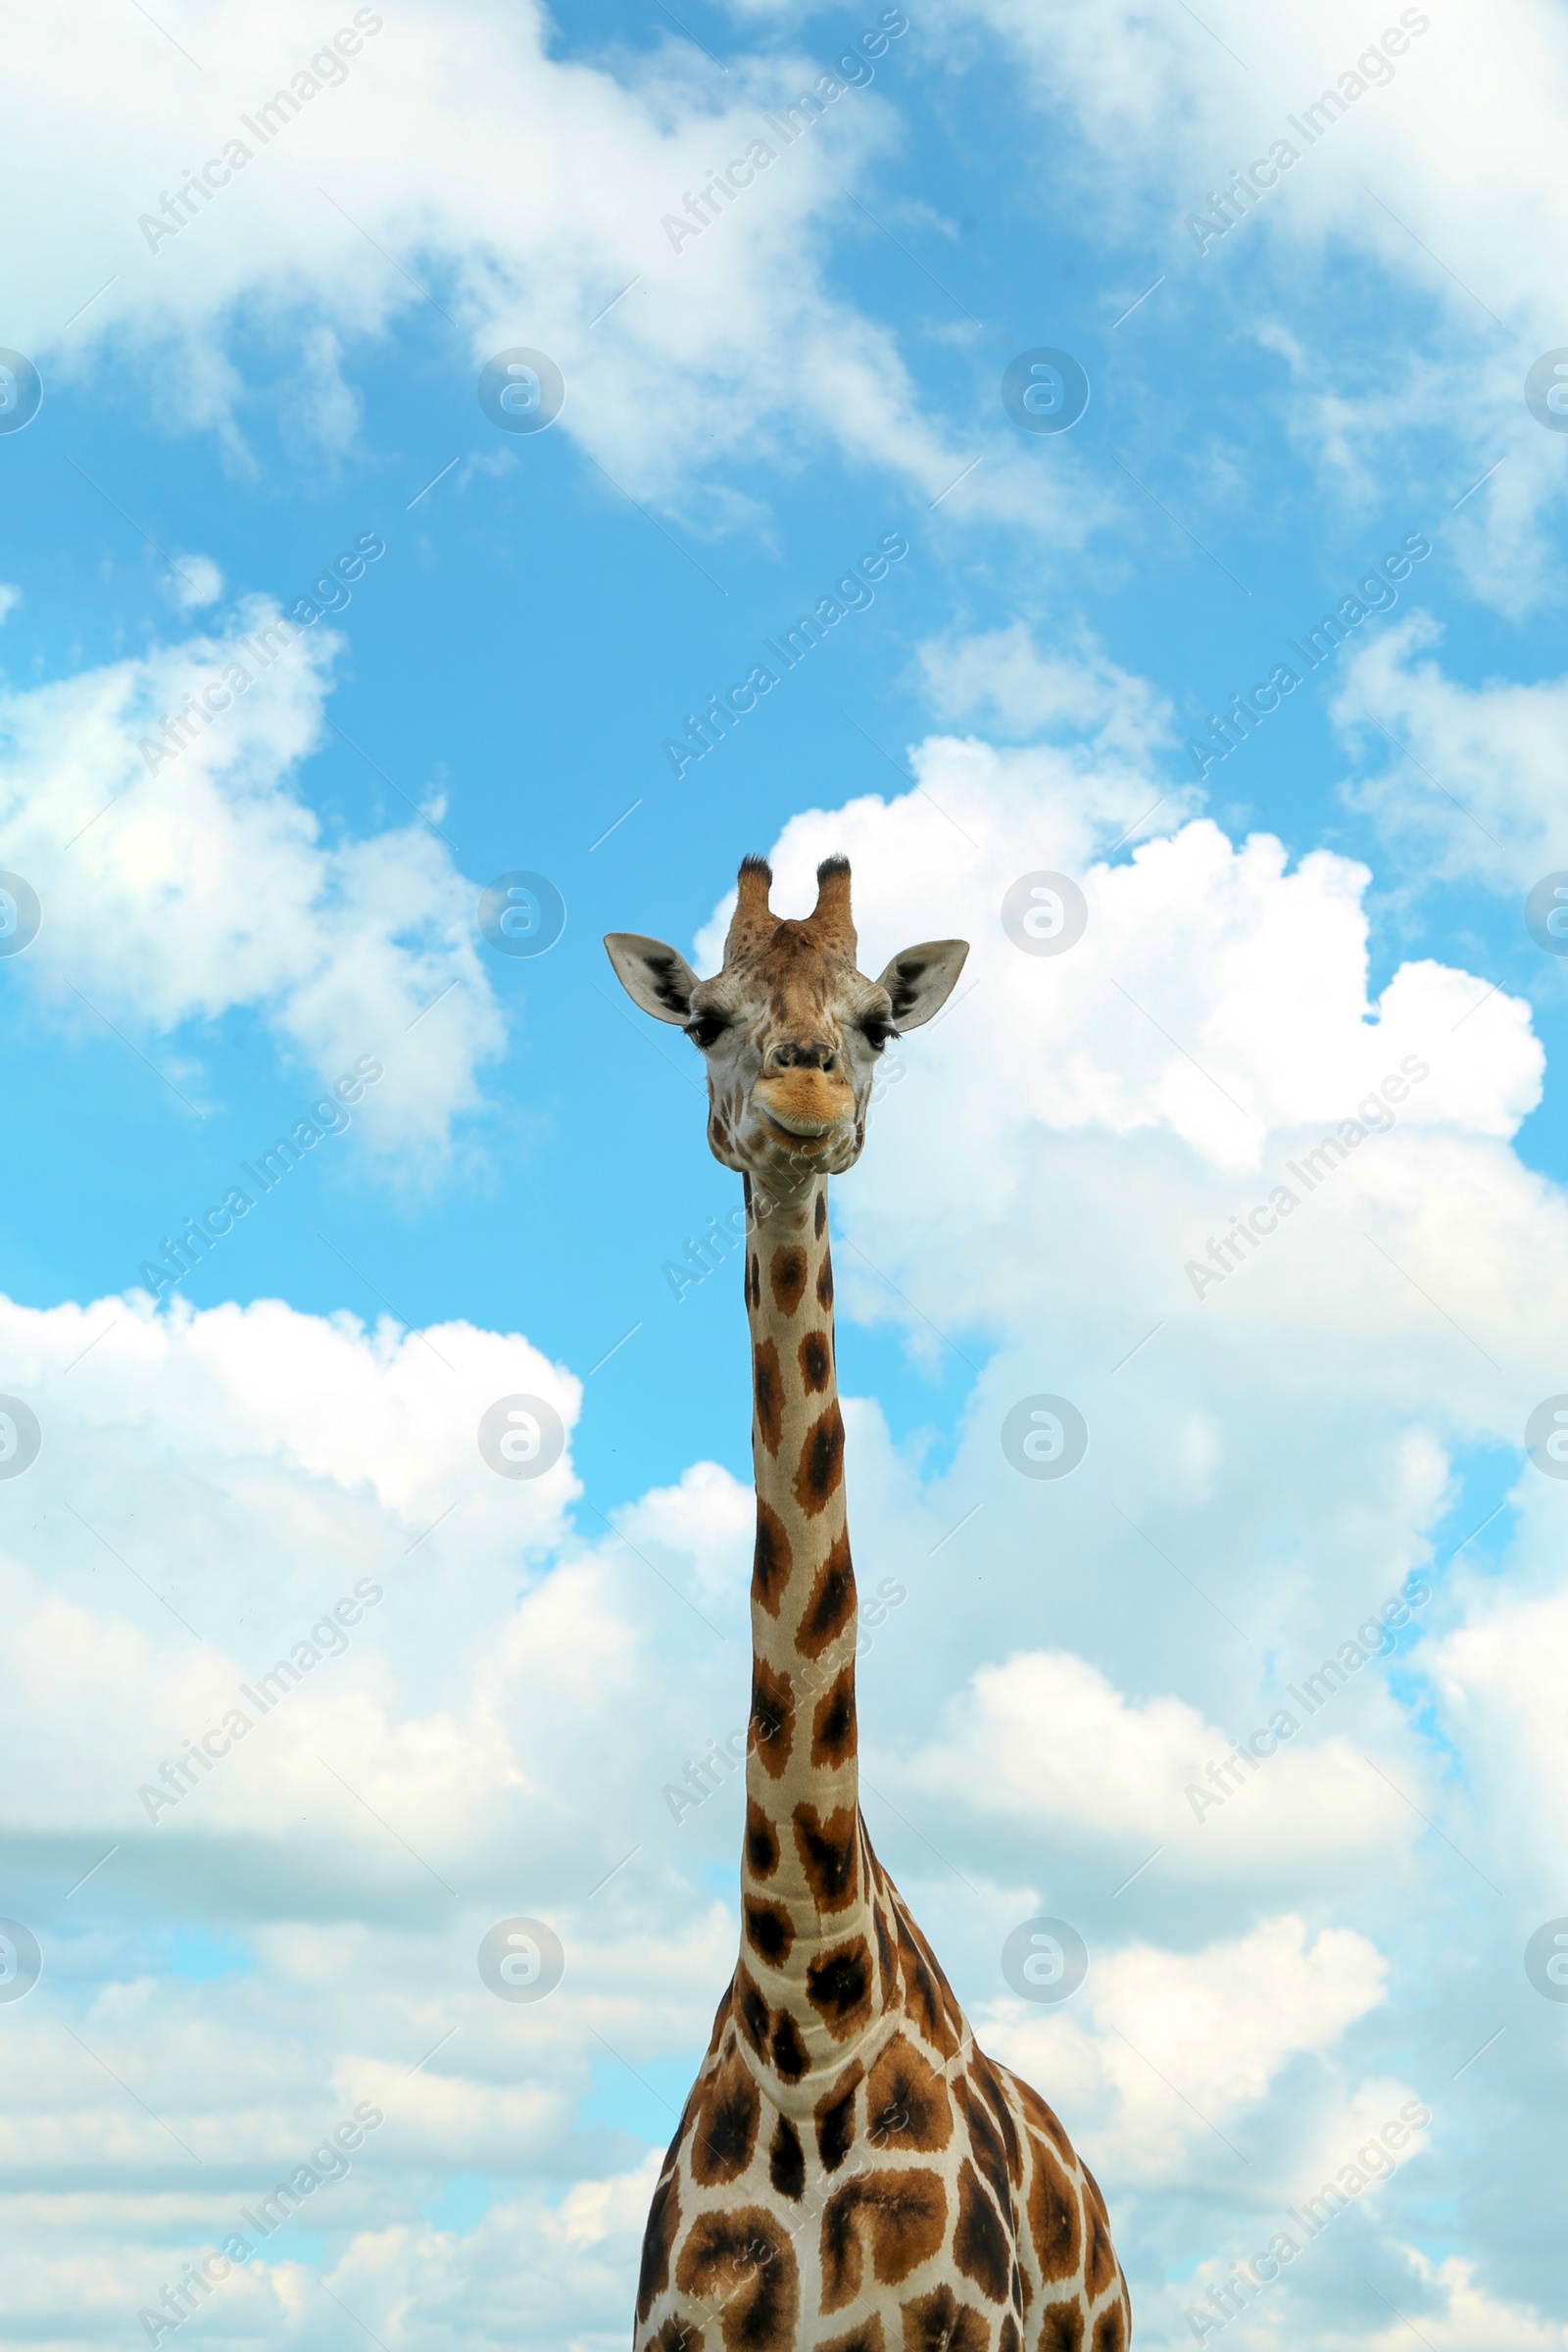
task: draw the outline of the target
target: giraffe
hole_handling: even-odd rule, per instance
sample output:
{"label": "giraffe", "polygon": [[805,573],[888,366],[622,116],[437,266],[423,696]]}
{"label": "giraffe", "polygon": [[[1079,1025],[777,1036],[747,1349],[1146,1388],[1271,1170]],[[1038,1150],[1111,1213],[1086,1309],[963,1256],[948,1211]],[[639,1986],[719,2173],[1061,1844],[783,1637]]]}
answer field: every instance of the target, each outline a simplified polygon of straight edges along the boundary
{"label": "giraffe", "polygon": [[889,1039],[933,1017],[949,998],[968,952],[963,941],[929,942],[899,954],[874,983],[857,969],[849,861],[831,857],[818,867],[816,907],[802,921],[773,914],[767,861],[746,858],[719,973],[702,982],[675,950],[641,934],[608,936],[613,969],[639,1008],[684,1029],[707,1061],[710,1149],[745,1181],[757,1532],[752,1588],[753,1672],[741,1874],[741,1953],[651,2201],[636,2305],[633,2352],[1127,2352],[1131,2314],[1102,2194],[1037,2091],[982,2053],[938,1962],[873,1850],[859,1810],[855,1673],[858,1605],[847,1533],[826,1183],[858,1158],[876,1062]]}

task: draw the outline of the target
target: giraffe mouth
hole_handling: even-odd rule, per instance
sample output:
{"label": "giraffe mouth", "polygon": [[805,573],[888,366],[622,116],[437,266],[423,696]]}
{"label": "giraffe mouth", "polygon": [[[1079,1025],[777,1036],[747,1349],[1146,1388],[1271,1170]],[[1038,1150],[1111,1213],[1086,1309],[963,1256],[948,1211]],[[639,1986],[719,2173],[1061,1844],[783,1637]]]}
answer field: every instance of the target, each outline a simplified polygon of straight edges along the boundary
{"label": "giraffe mouth", "polygon": [[765,1129],[770,1129],[780,1137],[795,1145],[824,1145],[848,1123],[843,1118],[824,1123],[787,1119],[760,1104],[755,1106]]}
{"label": "giraffe mouth", "polygon": [[794,1152],[817,1152],[851,1128],[856,1110],[853,1090],[838,1077],[815,1069],[796,1069],[758,1080],[751,1094],[751,1107],[769,1140],[784,1144]]}

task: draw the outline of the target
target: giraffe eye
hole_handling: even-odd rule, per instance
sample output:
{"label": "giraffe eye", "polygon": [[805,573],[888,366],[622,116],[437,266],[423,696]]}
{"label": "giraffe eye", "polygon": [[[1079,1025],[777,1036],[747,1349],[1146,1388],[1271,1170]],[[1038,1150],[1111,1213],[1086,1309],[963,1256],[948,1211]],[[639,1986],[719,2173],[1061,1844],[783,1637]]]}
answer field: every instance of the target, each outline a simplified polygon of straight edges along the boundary
{"label": "giraffe eye", "polygon": [[696,1012],[691,1021],[685,1026],[684,1033],[702,1051],[709,1051],[729,1025],[722,1017],[710,1011]]}
{"label": "giraffe eye", "polygon": [[896,1039],[900,1034],[890,1019],[879,1014],[870,1014],[860,1024],[862,1033],[873,1050],[879,1052],[892,1039]]}

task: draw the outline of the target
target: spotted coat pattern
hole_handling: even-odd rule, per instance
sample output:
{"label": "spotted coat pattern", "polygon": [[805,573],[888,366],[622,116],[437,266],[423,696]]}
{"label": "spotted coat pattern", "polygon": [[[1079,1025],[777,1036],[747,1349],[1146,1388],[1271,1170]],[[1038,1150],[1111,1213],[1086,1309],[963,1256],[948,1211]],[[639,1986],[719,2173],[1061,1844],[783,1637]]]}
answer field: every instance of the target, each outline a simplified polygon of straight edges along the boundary
{"label": "spotted coat pattern", "polygon": [[662,2166],[646,2230],[636,2309],[635,2352],[1127,2352],[1131,2314],[1101,2193],[1046,2101],[979,2048],[940,1967],[872,1848],[858,1808],[855,1680],[856,1592],[847,1532],[824,1178],[789,1206],[756,1200],[744,1271],[753,1363],[757,1538],[752,1593],[754,1668],[741,1882],[742,1952],[715,2018],[710,2047]]}

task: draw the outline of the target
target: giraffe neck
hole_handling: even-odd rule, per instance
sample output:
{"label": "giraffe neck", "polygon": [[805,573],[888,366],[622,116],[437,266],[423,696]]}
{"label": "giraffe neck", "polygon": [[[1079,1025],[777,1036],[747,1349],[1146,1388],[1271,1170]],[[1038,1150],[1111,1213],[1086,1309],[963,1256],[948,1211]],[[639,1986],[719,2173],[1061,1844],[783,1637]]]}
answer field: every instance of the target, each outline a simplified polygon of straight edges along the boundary
{"label": "giraffe neck", "polygon": [[846,1527],[842,1426],[836,1372],[826,1179],[818,1179],[799,1202],[778,1205],[749,1192],[746,1293],[753,1355],[753,1446],[759,1526],[752,1592],[753,1701],[746,1769],[747,1820],[742,1862],[742,1956],[736,1982],[736,2024],[768,2086],[795,2107],[828,2072],[839,2069],[871,2023],[879,1977],[872,1963],[869,1855],[859,1822],[855,1675],[858,1610]]}

